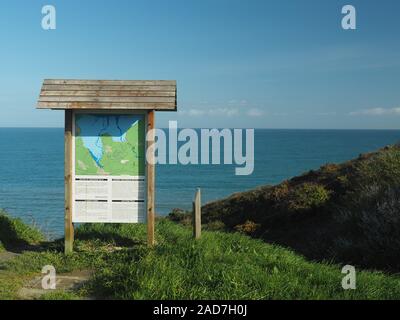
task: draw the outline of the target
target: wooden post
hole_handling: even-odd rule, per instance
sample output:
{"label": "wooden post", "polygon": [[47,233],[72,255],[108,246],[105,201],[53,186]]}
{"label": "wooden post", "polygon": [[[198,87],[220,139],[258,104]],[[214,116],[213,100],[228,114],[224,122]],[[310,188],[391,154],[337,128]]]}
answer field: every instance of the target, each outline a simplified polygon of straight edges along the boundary
{"label": "wooden post", "polygon": [[[147,154],[147,152],[151,146],[155,143],[155,136],[153,131],[152,134],[148,135],[147,146],[146,156],[147,160],[147,164],[146,168],[147,172],[147,236],[148,246],[153,246],[155,242],[155,193],[154,195],[155,187],[155,177],[154,152],[153,148],[151,154]],[[149,131],[155,128],[155,112],[156,111],[152,110],[148,112],[147,120],[148,122],[148,131]]]}
{"label": "wooden post", "polygon": [[73,110],[65,110],[65,130],[64,134],[65,152],[65,212],[65,254],[72,253],[73,249],[74,235],[74,229],[72,221],[72,156],[72,132]]}
{"label": "wooden post", "polygon": [[193,237],[198,240],[201,236],[201,192],[200,188],[198,188],[195,195],[195,199],[193,203]]}

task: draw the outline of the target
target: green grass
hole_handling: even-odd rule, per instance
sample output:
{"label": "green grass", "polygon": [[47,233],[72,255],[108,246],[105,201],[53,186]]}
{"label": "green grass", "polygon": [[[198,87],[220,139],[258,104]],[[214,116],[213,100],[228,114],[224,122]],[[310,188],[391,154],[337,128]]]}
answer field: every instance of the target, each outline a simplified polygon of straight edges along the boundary
{"label": "green grass", "polygon": [[324,263],[313,263],[289,250],[253,239],[241,234],[205,231],[199,241],[191,239],[191,229],[161,218],[156,225],[157,245],[150,250],[145,244],[146,234],[146,225],[85,225],[77,230],[77,237],[74,254],[66,256],[62,253],[62,242],[51,243],[43,252],[27,252],[3,265],[0,274],[0,299],[15,299],[17,290],[25,280],[40,273],[42,267],[49,264],[54,266],[59,274],[76,270],[90,269],[94,272],[91,280],[77,292],[49,292],[40,299],[76,299],[92,297],[118,299],[400,299],[400,278],[376,272],[357,271],[357,290],[342,290],[341,283],[342,277],[341,266]]}
{"label": "green grass", "polygon": [[26,224],[20,219],[11,217],[7,215],[4,211],[0,209],[0,251],[5,248],[22,246],[33,245],[37,244],[45,240],[45,238],[40,231],[33,227]]}
{"label": "green grass", "polygon": [[72,292],[54,291],[55,292],[50,292],[43,295],[38,299],[42,300],[78,300],[82,298],[82,297]]}
{"label": "green grass", "polygon": [[[357,299],[400,298],[400,279],[378,273],[362,272],[358,274],[358,290],[346,291],[341,288],[341,268],[335,265],[311,263],[291,251],[237,234],[229,234],[218,232],[204,232],[202,239],[198,241],[190,240],[191,232],[187,229],[164,220],[157,224],[159,244],[153,251],[141,246],[131,251],[121,251],[112,256],[112,263],[104,266],[96,272],[92,284],[97,293],[107,297],[126,299]],[[135,233],[132,228],[132,237]]]}

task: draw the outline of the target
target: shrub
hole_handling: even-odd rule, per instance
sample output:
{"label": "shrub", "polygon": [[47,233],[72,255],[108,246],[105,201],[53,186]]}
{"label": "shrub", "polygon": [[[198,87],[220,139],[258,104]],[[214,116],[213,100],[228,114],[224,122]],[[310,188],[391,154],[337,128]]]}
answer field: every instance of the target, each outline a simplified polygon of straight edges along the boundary
{"label": "shrub", "polygon": [[355,175],[353,181],[356,187],[361,188],[368,184],[376,184],[390,186],[400,185],[400,149],[395,147],[386,147],[385,149],[363,161],[358,162],[355,167]]}
{"label": "shrub", "polygon": [[322,206],[325,202],[329,200],[331,192],[326,190],[324,186],[313,183],[304,183],[297,187],[296,187],[290,196],[288,209],[293,211],[310,209]]}
{"label": "shrub", "polygon": [[239,232],[244,234],[251,235],[253,234],[259,229],[260,225],[255,223],[255,222],[248,220],[243,224],[242,224],[235,226],[235,230]]}
{"label": "shrub", "polygon": [[331,163],[324,164],[326,165],[321,166],[321,170],[323,173],[330,174],[338,172],[339,168],[340,170],[340,165]]}
{"label": "shrub", "polygon": [[348,185],[349,181],[349,180],[347,176],[348,175],[342,175],[340,176],[339,176],[335,179],[339,182],[340,186],[344,187]]}
{"label": "shrub", "polygon": [[278,202],[286,198],[289,193],[289,183],[286,181],[282,183],[273,188],[272,189],[270,195],[271,200]]}
{"label": "shrub", "polygon": [[192,216],[190,212],[178,208],[174,208],[170,214],[169,212],[168,219],[175,222],[179,222],[185,225],[189,225],[191,224]]}
{"label": "shrub", "polygon": [[358,198],[353,200],[353,202],[348,208],[341,210],[338,219],[342,225],[346,225],[347,234],[335,242],[335,249],[336,253],[350,261],[354,261],[361,264],[386,269],[400,269],[400,241],[399,237],[400,231],[400,188],[383,187],[376,185],[371,186],[365,186],[360,193]]}

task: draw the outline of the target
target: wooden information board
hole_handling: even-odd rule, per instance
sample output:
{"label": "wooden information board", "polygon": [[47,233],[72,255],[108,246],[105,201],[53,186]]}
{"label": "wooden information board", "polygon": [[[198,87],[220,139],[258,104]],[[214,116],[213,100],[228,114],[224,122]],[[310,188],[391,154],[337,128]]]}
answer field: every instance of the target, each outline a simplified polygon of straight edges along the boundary
{"label": "wooden information board", "polygon": [[[155,111],[177,111],[176,81],[164,80],[45,80],[43,84],[38,104],[38,109],[52,109],[65,110],[65,253],[73,252],[74,223],[147,223],[148,244],[153,245],[155,241],[154,234],[155,200],[155,173],[153,161],[148,162],[146,156],[147,150],[154,141],[154,134],[150,134],[155,127]],[[147,156],[155,157],[151,154]]]}

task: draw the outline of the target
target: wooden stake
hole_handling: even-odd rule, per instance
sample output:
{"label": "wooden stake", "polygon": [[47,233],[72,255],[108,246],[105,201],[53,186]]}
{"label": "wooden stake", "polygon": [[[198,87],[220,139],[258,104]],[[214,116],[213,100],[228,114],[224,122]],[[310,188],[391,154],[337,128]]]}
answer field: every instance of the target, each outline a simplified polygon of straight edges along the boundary
{"label": "wooden stake", "polygon": [[198,240],[201,236],[201,192],[200,188],[198,188],[195,195],[195,199],[193,203],[193,237]]}
{"label": "wooden stake", "polygon": [[65,254],[72,253],[73,249],[74,235],[74,229],[72,221],[72,121],[73,115],[71,110],[65,110],[65,131],[64,135],[65,149],[65,210]]}
{"label": "wooden stake", "polygon": [[[152,154],[146,155],[148,161],[146,166],[147,172],[147,232],[148,246],[153,246],[155,242],[155,197],[154,193],[155,187],[155,176],[154,153],[154,149]],[[155,128],[155,110],[148,111],[148,131],[149,131]],[[147,146],[147,150],[154,144],[155,140],[154,132],[148,136]]]}

